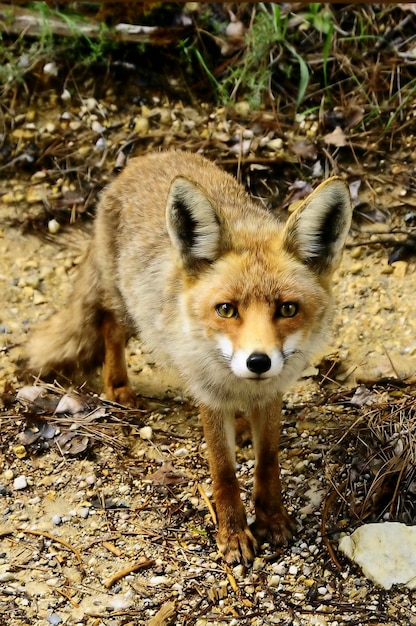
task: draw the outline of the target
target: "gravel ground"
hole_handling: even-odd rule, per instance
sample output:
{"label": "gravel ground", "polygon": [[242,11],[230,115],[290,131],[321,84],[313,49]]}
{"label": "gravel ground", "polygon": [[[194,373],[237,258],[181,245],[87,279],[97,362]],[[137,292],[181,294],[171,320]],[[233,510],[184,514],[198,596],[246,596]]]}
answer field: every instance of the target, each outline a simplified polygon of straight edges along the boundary
{"label": "gravel ground", "polygon": [[[144,395],[140,410],[126,411],[102,401],[94,392],[94,381],[68,398],[69,385],[41,386],[42,396],[32,403],[17,376],[17,365],[28,329],[66,301],[73,273],[85,245],[86,235],[73,229],[51,235],[48,242],[5,225],[0,231],[1,288],[4,305],[1,312],[0,377],[4,385],[1,414],[0,505],[0,625],[80,624],[113,626],[133,624],[315,625],[416,624],[416,606],[410,592],[398,587],[386,592],[373,586],[357,568],[338,555],[341,569],[337,568],[322,535],[321,520],[327,495],[341,479],[340,473],[351,451],[334,445],[355,419],[356,413],[329,398],[345,389],[353,389],[359,380],[414,377],[416,366],[416,333],[414,261],[401,261],[390,267],[383,245],[354,245],[360,242],[383,238],[383,232],[353,233],[335,284],[337,306],[326,352],[333,367],[327,377],[333,381],[322,386],[317,378],[305,378],[287,395],[283,432],[282,469],[287,505],[298,521],[297,539],[287,548],[274,553],[265,545],[250,570],[226,567],[215,550],[215,529],[210,510],[211,489],[202,434],[196,411],[182,394],[175,380],[157,371],[135,341],[129,347],[129,363],[135,387]],[[24,210],[36,211],[36,202],[17,177],[2,182],[1,223]],[[238,450],[238,470],[249,511],[254,453],[249,443]],[[394,186],[375,191],[380,208],[400,205],[404,189]],[[64,412],[53,412],[63,395],[70,403]],[[348,531],[348,520],[337,519],[337,526]]]}

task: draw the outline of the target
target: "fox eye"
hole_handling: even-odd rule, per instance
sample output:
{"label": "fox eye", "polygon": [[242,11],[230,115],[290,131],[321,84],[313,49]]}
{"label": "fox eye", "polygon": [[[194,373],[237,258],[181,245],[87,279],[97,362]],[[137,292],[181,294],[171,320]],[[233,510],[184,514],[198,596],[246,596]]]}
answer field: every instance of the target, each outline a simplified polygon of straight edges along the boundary
{"label": "fox eye", "polygon": [[293,302],[285,302],[277,306],[276,313],[276,317],[288,318],[295,317],[299,311],[299,307],[297,303]]}
{"label": "fox eye", "polygon": [[237,308],[233,305],[229,303],[223,303],[216,305],[215,309],[217,313],[220,317],[229,319],[232,318],[238,317],[238,312]]}

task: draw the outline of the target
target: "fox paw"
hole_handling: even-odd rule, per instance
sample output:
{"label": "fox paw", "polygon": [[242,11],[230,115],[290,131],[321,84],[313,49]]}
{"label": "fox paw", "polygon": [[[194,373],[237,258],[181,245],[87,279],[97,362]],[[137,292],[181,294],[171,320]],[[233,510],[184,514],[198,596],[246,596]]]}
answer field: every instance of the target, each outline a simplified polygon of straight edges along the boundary
{"label": "fox paw", "polygon": [[233,565],[241,563],[247,566],[253,562],[257,549],[257,541],[247,526],[246,528],[238,532],[224,533],[220,533],[217,540],[218,548],[224,559],[228,564]]}
{"label": "fox paw", "polygon": [[286,546],[292,538],[295,530],[295,522],[289,514],[283,509],[277,514],[270,516],[260,516],[264,519],[258,518],[249,526],[253,534],[260,543],[267,542],[275,546]]}
{"label": "fox paw", "polygon": [[112,401],[127,407],[135,407],[137,404],[137,396],[129,385],[125,385],[118,387],[112,387],[106,390],[106,396],[108,400]]}

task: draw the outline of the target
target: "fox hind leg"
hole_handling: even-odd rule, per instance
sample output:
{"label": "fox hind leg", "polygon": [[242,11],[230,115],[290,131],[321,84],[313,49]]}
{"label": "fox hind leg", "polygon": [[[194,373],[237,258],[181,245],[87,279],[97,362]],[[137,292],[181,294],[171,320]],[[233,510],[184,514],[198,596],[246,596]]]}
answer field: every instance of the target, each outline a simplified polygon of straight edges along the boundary
{"label": "fox hind leg", "polygon": [[137,398],[129,384],[125,353],[125,349],[127,338],[125,329],[116,319],[113,313],[109,312],[105,312],[102,320],[100,329],[104,342],[104,356],[103,375],[104,391],[107,399],[126,406],[135,406]]}

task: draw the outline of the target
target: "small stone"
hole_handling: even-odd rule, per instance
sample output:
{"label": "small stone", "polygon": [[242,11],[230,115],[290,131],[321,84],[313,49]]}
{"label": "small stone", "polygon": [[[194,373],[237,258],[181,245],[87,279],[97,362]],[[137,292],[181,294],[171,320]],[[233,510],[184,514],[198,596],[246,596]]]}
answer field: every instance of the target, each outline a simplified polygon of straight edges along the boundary
{"label": "small stone", "polygon": [[60,515],[56,514],[57,515],[53,515],[52,519],[52,523],[55,525],[60,525],[62,523],[62,519]]}
{"label": "small stone", "polygon": [[107,140],[103,137],[99,137],[95,144],[96,151],[97,150],[103,150],[106,148],[107,144]]}
{"label": "small stone", "polygon": [[350,272],[352,275],[356,275],[362,272],[363,268],[363,264],[359,262],[357,262],[350,267]]}
{"label": "small stone", "polygon": [[406,276],[408,267],[408,263],[405,261],[397,261],[393,263],[394,272],[394,276],[396,276],[400,278],[402,278]]}
{"label": "small stone", "polygon": [[272,587],[278,587],[280,584],[281,578],[279,575],[275,574],[276,575],[272,575],[269,580],[269,585]]}
{"label": "small stone", "polygon": [[102,133],[105,132],[106,129],[105,128],[98,120],[94,120],[92,123],[91,127],[93,131],[94,132],[98,133]]}
{"label": "small stone", "polygon": [[149,129],[149,122],[148,118],[144,117],[139,117],[135,119],[135,125],[134,129],[138,134],[142,135],[147,133]]}
{"label": "small stone", "polygon": [[154,576],[149,579],[149,584],[154,587],[163,585],[167,585],[171,583],[171,579],[169,577],[162,575],[158,576]]}
{"label": "small stone", "polygon": [[162,108],[161,110],[160,108],[160,123],[164,125],[168,125],[171,124],[172,120],[172,114],[170,110],[166,108]]}
{"label": "small stone", "polygon": [[62,619],[58,614],[53,613],[46,617],[46,621],[52,626],[57,626],[62,623],[63,620]]}
{"label": "small stone", "polygon": [[58,68],[56,63],[54,62],[47,62],[43,67],[43,73],[48,76],[56,77],[58,74]]}
{"label": "small stone", "polygon": [[245,117],[249,115],[251,109],[250,104],[246,101],[241,101],[236,103],[235,102],[234,108],[235,112],[239,115],[243,117]]}
{"label": "small stone", "polygon": [[86,99],[84,103],[87,110],[91,112],[95,110],[98,106],[98,103],[96,99],[92,97],[90,97]]}
{"label": "small stone", "polygon": [[147,440],[151,440],[153,436],[153,432],[151,427],[150,426],[146,426],[139,429],[139,435],[142,439]]}
{"label": "small stone", "polygon": [[13,486],[15,490],[22,490],[26,489],[28,485],[26,477],[23,475],[19,475],[21,476],[16,477],[13,482]]}
{"label": "small stone", "polygon": [[62,92],[61,96],[60,96],[63,102],[69,102],[71,99],[71,94],[69,90],[68,89],[64,89]]}
{"label": "small stone", "polygon": [[32,299],[33,304],[37,305],[45,303],[47,300],[43,294],[39,291],[38,290],[34,290],[33,294]]}
{"label": "small stone", "polygon": [[180,457],[185,457],[189,455],[189,451],[186,447],[182,447],[177,449],[174,451],[174,456],[179,458]]}
{"label": "small stone", "polygon": [[5,571],[7,572],[4,572],[0,573],[0,583],[7,582],[15,581],[16,579],[16,574],[11,572]]}
{"label": "small stone", "polygon": [[13,447],[13,451],[16,457],[20,459],[25,458],[27,454],[25,447],[22,445],[18,445]]}
{"label": "small stone", "polygon": [[289,570],[289,574],[295,576],[297,575],[298,571],[298,567],[295,565],[290,565]]}
{"label": "small stone", "polygon": [[277,151],[282,149],[283,147],[283,140],[280,138],[276,138],[267,142],[266,147],[270,150]]}
{"label": "small stone", "polygon": [[350,251],[350,255],[352,259],[357,259],[361,257],[362,253],[362,248],[361,246],[357,246]]}
{"label": "small stone", "polygon": [[273,571],[280,576],[284,576],[287,570],[286,565],[283,563],[276,563],[272,565],[272,567]]}
{"label": "small stone", "polygon": [[60,224],[59,223],[56,219],[50,219],[48,223],[48,229],[51,234],[55,234],[59,232],[60,228]]}

